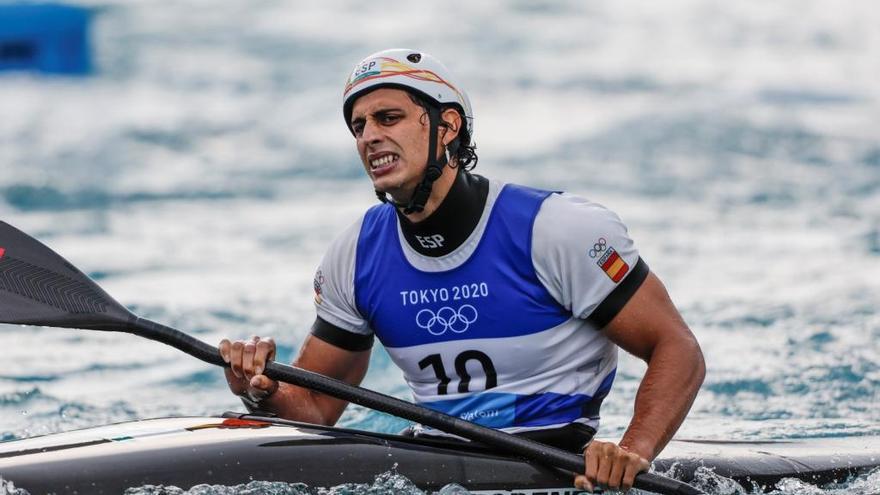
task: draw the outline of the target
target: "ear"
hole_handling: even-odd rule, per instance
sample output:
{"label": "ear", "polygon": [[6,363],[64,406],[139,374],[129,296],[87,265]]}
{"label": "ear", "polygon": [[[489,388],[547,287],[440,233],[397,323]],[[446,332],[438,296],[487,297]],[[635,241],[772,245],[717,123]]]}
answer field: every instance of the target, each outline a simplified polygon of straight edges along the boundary
{"label": "ear", "polygon": [[444,146],[448,145],[451,142],[459,135],[462,123],[462,118],[459,112],[452,108],[447,108],[442,111],[440,118],[446,125],[444,128],[445,130],[442,136],[442,141]]}

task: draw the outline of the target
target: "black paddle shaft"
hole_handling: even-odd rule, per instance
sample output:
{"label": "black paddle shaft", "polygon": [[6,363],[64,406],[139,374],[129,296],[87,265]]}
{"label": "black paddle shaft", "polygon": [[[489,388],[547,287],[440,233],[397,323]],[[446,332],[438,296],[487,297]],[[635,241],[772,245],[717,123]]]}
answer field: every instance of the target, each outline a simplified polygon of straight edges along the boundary
{"label": "black paddle shaft", "polygon": [[[210,364],[226,367],[218,349],[178,330],[136,316],[115,300],[88,277],[55,252],[26,234],[0,220],[0,323],[6,323],[113,331],[133,334],[167,344]],[[545,464],[576,473],[584,472],[584,458],[556,448],[485,427],[436,411],[302,369],[273,362],[267,364],[265,374],[271,378],[314,390],[372,409],[417,422]],[[671,495],[695,495],[703,492],[682,482],[650,473],[639,473],[633,486],[644,490]]]}

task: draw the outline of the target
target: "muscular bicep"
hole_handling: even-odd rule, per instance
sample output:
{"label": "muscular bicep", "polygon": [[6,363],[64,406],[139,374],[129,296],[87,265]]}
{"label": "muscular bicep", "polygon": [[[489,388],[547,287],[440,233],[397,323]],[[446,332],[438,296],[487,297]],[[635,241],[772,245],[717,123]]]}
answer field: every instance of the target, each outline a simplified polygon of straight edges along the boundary
{"label": "muscular bicep", "polygon": [[628,352],[648,362],[654,349],[663,342],[687,340],[695,341],[694,337],[671,300],[663,284],[653,273],[649,273],[646,279],[617,314],[602,330],[612,341]]}

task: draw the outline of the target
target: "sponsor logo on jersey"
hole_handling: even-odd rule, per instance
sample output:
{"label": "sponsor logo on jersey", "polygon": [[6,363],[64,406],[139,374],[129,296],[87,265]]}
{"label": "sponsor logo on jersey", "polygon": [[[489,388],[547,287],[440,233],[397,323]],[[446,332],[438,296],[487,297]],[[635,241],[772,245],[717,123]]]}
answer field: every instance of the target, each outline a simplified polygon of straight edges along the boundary
{"label": "sponsor logo on jersey", "polygon": [[474,421],[477,419],[493,418],[499,416],[501,413],[496,409],[490,409],[486,410],[481,410],[467,411],[460,414],[459,415],[460,418],[468,421]]}
{"label": "sponsor logo on jersey", "polygon": [[322,303],[322,292],[324,281],[323,271],[319,269],[316,273],[314,278],[313,285],[315,294],[314,299],[315,303],[319,305]]}
{"label": "sponsor logo on jersey", "polygon": [[621,281],[628,271],[629,267],[628,265],[611,246],[607,246],[605,253],[601,256],[597,262],[597,264],[613,282],[617,283]]}

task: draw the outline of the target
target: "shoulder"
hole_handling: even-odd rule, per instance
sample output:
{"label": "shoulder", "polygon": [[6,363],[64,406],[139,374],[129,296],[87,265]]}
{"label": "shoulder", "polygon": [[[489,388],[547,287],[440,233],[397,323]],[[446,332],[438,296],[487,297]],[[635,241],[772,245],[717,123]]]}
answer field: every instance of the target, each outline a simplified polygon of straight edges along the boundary
{"label": "shoulder", "polygon": [[[641,283],[647,273],[647,266],[640,262],[639,253],[624,224],[617,214],[602,205],[575,195],[563,193],[550,195],[542,205],[534,226],[532,249],[532,259],[539,278],[557,301],[578,317],[591,319],[597,328],[604,326],[619,310]],[[636,278],[630,275],[637,272]]]}
{"label": "shoulder", "polygon": [[364,218],[362,215],[358,220],[351,224],[337,236],[327,249],[315,275],[314,284],[316,311],[319,318],[337,328],[356,333],[370,333],[366,323],[356,308],[354,292],[354,282],[355,262],[358,240]]}
{"label": "shoulder", "polygon": [[356,221],[352,223],[336,236],[329,246],[325,254],[325,260],[340,258],[345,259],[349,258],[355,251],[360,234],[366,215],[364,214],[359,217]]}
{"label": "shoulder", "polygon": [[535,221],[534,233],[536,242],[543,239],[554,241],[590,241],[594,239],[622,236],[627,236],[627,228],[617,213],[600,204],[579,196],[568,193],[559,193],[548,196],[541,206]]}
{"label": "shoulder", "polygon": [[327,251],[327,255],[336,256],[349,256],[355,253],[360,238],[365,235],[369,236],[377,231],[381,231],[385,222],[390,220],[396,224],[396,215],[392,207],[388,204],[375,204],[364,212],[359,218],[340,233],[332,242]]}

